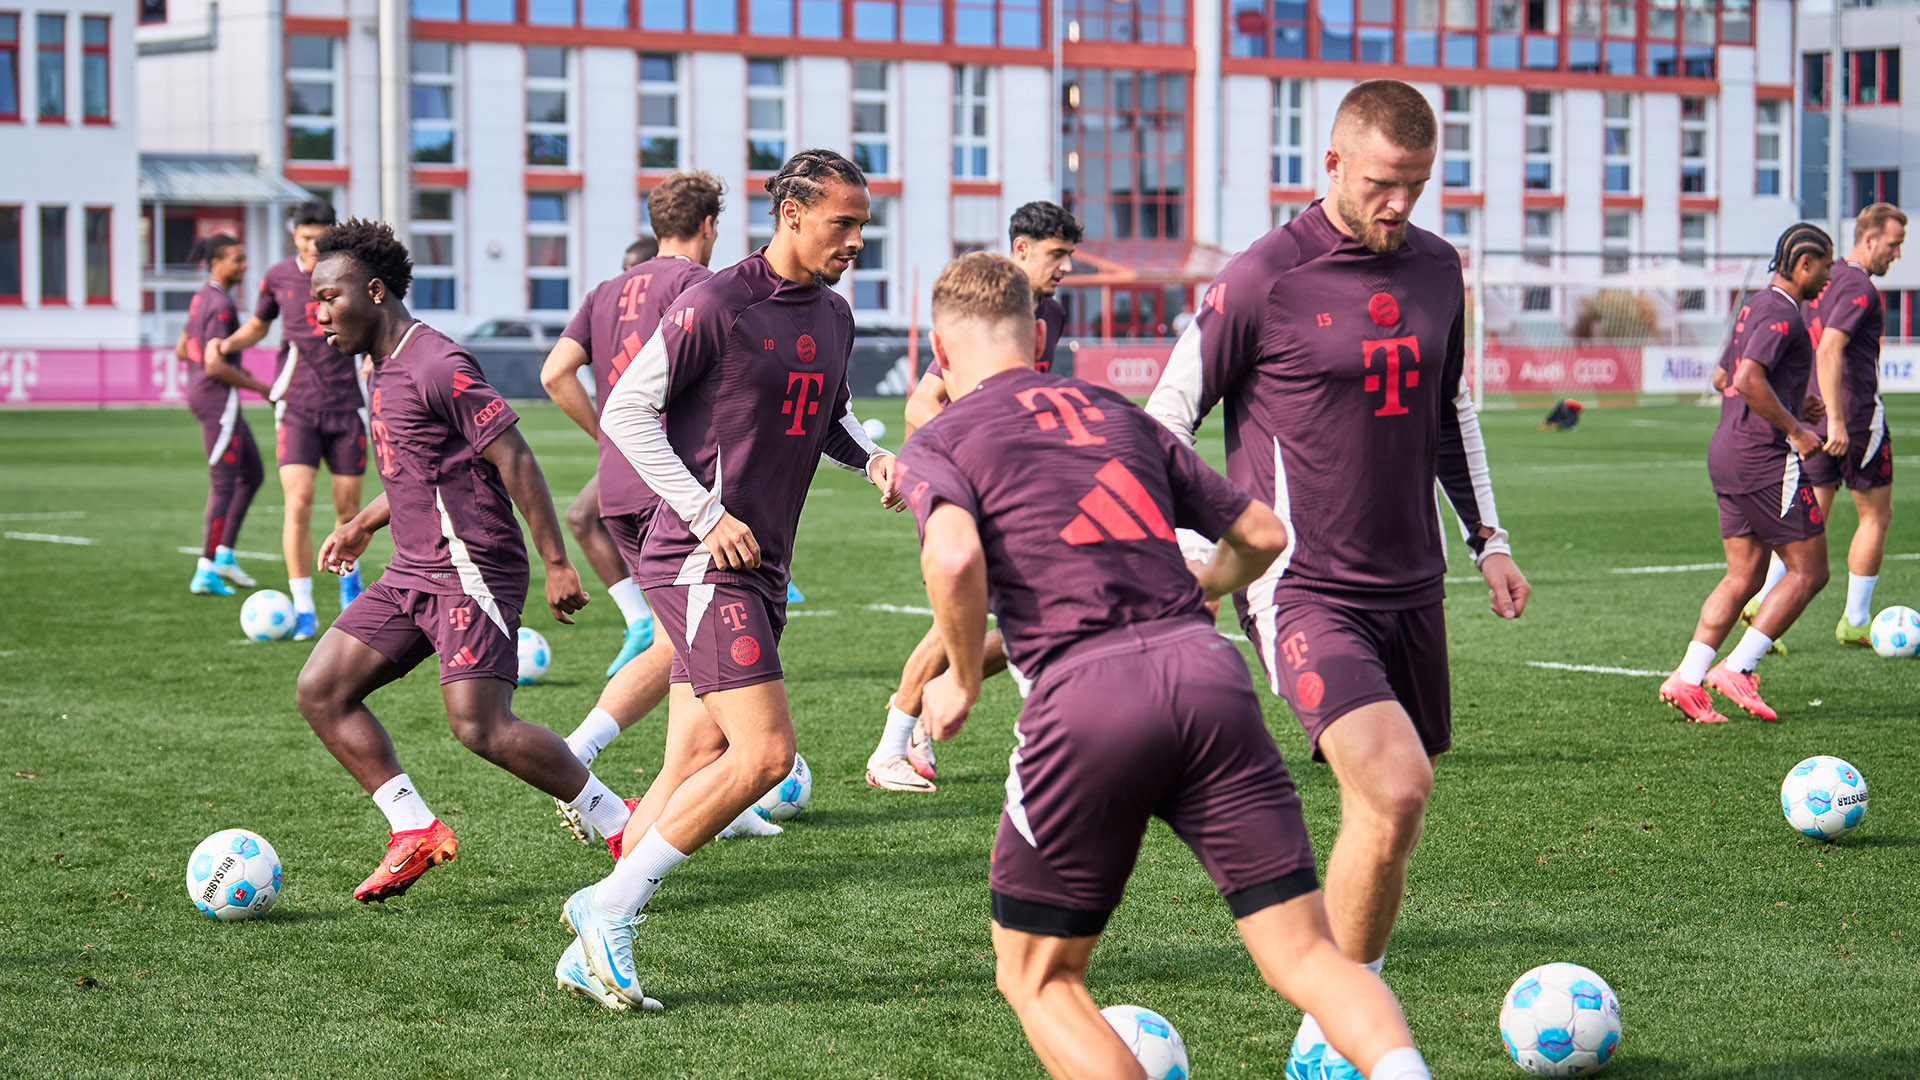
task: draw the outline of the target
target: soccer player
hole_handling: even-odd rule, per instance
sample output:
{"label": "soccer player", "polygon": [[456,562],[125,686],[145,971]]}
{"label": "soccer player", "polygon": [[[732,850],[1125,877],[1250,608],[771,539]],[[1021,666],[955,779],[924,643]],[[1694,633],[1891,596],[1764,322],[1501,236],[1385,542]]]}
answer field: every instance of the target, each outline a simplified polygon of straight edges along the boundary
{"label": "soccer player", "polygon": [[385,856],[353,895],[365,903],[403,894],[428,869],[456,855],[455,833],[436,818],[399,762],[386,732],[364,699],[438,652],[443,695],[452,731],[468,749],[551,795],[567,799],[602,835],[617,835],[631,809],[576,759],[558,733],[515,717],[510,707],[517,676],[517,632],[528,583],[527,552],[512,508],[517,505],[545,565],[545,597],[554,618],[566,623],[588,600],[567,557],[563,535],[539,466],[516,426],[517,416],[485,380],[477,363],[446,336],[412,318],[403,301],[413,273],[408,253],[385,224],[351,220],[326,230],[317,241],[313,275],[314,319],[336,351],[374,356],[370,429],[384,492],[321,543],[320,566],[337,574],[349,574],[377,529],[390,525],[395,554],[382,575],[324,633],[297,679],[297,706],[314,731],[387,817],[391,833]]}
{"label": "soccer player", "polygon": [[660,253],[660,241],[655,237],[641,237],[629,245],[624,251],[622,261],[622,272],[626,271],[639,264],[655,257]]}
{"label": "soccer player", "polygon": [[[357,360],[330,347],[314,321],[310,282],[317,238],[336,221],[332,205],[316,200],[299,205],[290,225],[296,253],[268,268],[251,318],[216,346],[226,355],[235,355],[263,339],[273,321],[285,313],[277,374],[274,382],[276,455],[284,499],[282,546],[297,618],[293,640],[309,640],[317,634],[317,610],[313,601],[311,568],[314,564],[311,518],[318,467],[324,460],[332,476],[331,491],[337,525],[350,520],[360,507],[367,446],[366,398]],[[357,570],[340,579],[339,602],[343,611],[362,590]]]}
{"label": "soccer player", "polygon": [[[1326,197],[1236,256],[1205,293],[1196,320],[1181,337],[1146,408],[1189,445],[1200,419],[1223,401],[1229,477],[1272,504],[1291,532],[1291,545],[1267,571],[1233,598],[1272,690],[1284,698],[1308,734],[1314,759],[1329,762],[1341,790],[1341,827],[1324,876],[1333,937],[1347,956],[1378,971],[1402,898],[1408,860],[1420,836],[1437,757],[1450,747],[1450,690],[1442,599],[1446,558],[1435,502],[1436,477],[1453,507],[1498,616],[1519,618],[1530,591],[1500,527],[1477,417],[1463,380],[1465,325],[1460,260],[1453,246],[1408,222],[1436,158],[1436,120],[1426,98],[1406,83],[1383,79],[1358,83],[1339,104],[1325,161],[1329,184]],[[1358,1075],[1323,1039],[1323,1016],[1309,1011],[1294,1042],[1287,1075],[1344,1078]]]}
{"label": "soccer player", "polygon": [[[1835,632],[1840,645],[1869,645],[1872,595],[1884,554],[1885,540],[1891,517],[1893,461],[1889,429],[1879,391],[1879,353],[1884,324],[1884,302],[1870,278],[1885,275],[1900,255],[1908,223],[1907,215],[1892,204],[1876,203],[1861,210],[1856,220],[1855,245],[1846,258],[1835,263],[1823,293],[1807,305],[1808,326],[1816,347],[1813,394],[1823,400],[1827,437],[1821,452],[1807,459],[1804,468],[1823,518],[1828,515],[1840,485],[1850,488],[1859,519],[1848,553],[1848,583],[1844,612]],[[1769,559],[1767,583],[1742,613],[1748,623],[1787,569],[1777,555]]]}
{"label": "soccer player", "polygon": [[[614,578],[599,570],[629,621],[623,650],[607,673],[611,680],[593,710],[567,740],[574,753],[586,766],[622,731],[663,701],[674,650],[666,637],[655,637],[652,617],[632,576],[640,570],[640,545],[660,500],[598,426],[598,416],[622,375],[657,328],[662,314],[686,288],[707,279],[724,188],[711,174],[696,172],[670,175],[651,191],[648,206],[651,223],[659,241],[659,253],[599,285],[589,294],[544,363],[540,379],[552,398],[599,446],[598,474],[567,514],[571,525],[576,509],[591,496],[621,572]],[[583,844],[592,839],[583,822],[558,800],[562,819]],[[591,365],[597,395],[590,400],[578,377],[579,368]]]}
{"label": "soccer player", "polygon": [[[1801,461],[1819,452],[1824,440],[1787,403],[1800,400],[1814,366],[1814,345],[1803,320],[1801,305],[1819,296],[1833,264],[1832,238],[1815,225],[1800,222],[1780,235],[1771,265],[1770,286],[1747,297],[1720,360],[1716,385],[1724,383],[1721,417],[1709,444],[1708,471],[1718,504],[1727,571],[1706,600],[1680,666],[1663,682],[1658,695],[1694,722],[1720,722],[1728,719],[1714,708],[1709,687],[1750,714],[1772,722],[1779,717],[1757,693],[1756,665],[1829,580],[1823,515]],[[1715,656],[1748,599],[1761,588],[1770,551],[1779,556],[1787,569],[1725,661],[1714,667]],[[1844,421],[1830,412],[1829,428],[1844,426]]]}
{"label": "soccer player", "polygon": [[[932,792],[938,767],[933,744],[920,717],[922,688],[946,668],[948,658],[936,629],[930,629],[904,665],[898,690],[889,698],[887,718],[879,744],[870,756],[865,777],[870,786],[891,790]],[[1048,372],[1067,314],[1055,295],[1061,279],[1072,269],[1072,256],[1083,234],[1081,226],[1066,210],[1050,202],[1038,201],[1022,205],[1010,218],[1009,233],[1013,260],[1025,272],[1035,306],[1034,318],[1045,327],[1034,364],[1036,370]],[[937,354],[911,395],[906,408],[907,436],[936,415],[948,400],[942,361]],[[1006,649],[997,629],[989,631],[982,648],[988,677],[1007,668]]]}
{"label": "soccer player", "polygon": [[[1378,977],[1342,954],[1330,935],[1298,800],[1236,648],[1219,635],[1202,600],[1246,587],[1287,547],[1287,529],[1270,509],[1206,466],[1194,452],[1117,393],[1031,368],[1036,325],[1020,268],[1002,256],[975,252],[948,265],[932,291],[933,347],[945,363],[953,404],[905,445],[898,474],[922,532],[922,567],[938,627],[954,663],[925,689],[927,719],[936,739],[954,736],[980,693],[986,615],[991,605],[1017,666],[1035,680],[1017,724],[1007,799],[991,859],[991,902],[997,981],[1046,1069],[1056,1078],[1145,1078],[1141,1066],[1100,1014],[1083,981],[1088,961],[1121,897],[1150,817],[1161,816],[1195,853],[1227,902],[1249,952],[1271,986],[1298,1006],[1324,1016],[1334,1043],[1373,1080],[1429,1077],[1395,999]],[[1184,561],[1176,525],[1222,540],[1199,566]]]}
{"label": "soccer player", "polygon": [[795,529],[821,454],[878,485],[884,505],[898,508],[893,456],[870,443],[850,409],[846,375],[854,328],[849,304],[830,289],[855,262],[871,205],[864,174],[832,150],[805,150],[793,156],[765,183],[775,218],[771,243],[681,295],[609,396],[600,427],[665,504],[642,542],[639,580],[673,646],[666,758],[621,841],[624,854],[609,877],[572,895],[564,909],[593,970],[611,992],[643,1005],[633,954],[633,926],[662,879],[790,772],[796,748],[778,651]]}
{"label": "soccer player", "polygon": [[209,264],[209,280],[190,301],[188,321],[176,345],[175,356],[201,366],[185,392],[191,414],[200,422],[210,477],[202,550],[189,586],[191,594],[234,596],[230,583],[249,588],[256,583],[238,564],[233,548],[252,501],[263,480],[263,468],[255,441],[240,409],[239,390],[248,389],[272,400],[271,388],[228,359],[217,343],[236,324],[237,312],[230,291],[244,278],[247,267],[245,247],[231,235],[219,234],[197,241],[189,259]]}

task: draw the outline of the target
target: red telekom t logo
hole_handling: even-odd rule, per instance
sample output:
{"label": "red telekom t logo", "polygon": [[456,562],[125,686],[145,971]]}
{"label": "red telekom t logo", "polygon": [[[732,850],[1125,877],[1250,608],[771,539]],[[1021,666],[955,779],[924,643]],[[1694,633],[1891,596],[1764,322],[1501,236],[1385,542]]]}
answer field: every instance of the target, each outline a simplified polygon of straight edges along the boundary
{"label": "red telekom t logo", "polygon": [[[1084,422],[1101,422],[1105,418],[1102,409],[1092,406],[1081,389],[1072,386],[1056,387],[1047,386],[1029,389],[1016,394],[1016,400],[1035,414],[1036,422],[1041,430],[1050,431],[1064,425],[1069,434],[1067,445],[1084,446],[1104,443],[1106,439],[1089,431]],[[1054,412],[1039,411],[1045,405],[1052,405]],[[1039,398],[1045,398],[1045,403],[1039,403]],[[1075,400],[1082,407],[1076,409]]]}
{"label": "red telekom t logo", "polygon": [[791,435],[805,435],[804,418],[818,413],[819,398],[823,388],[824,378],[823,373],[807,372],[790,372],[786,390],[794,396],[782,405],[782,415],[792,415],[792,424],[784,433]]}
{"label": "red telekom t logo", "polygon": [[[1418,387],[1419,378],[1417,366],[1420,361],[1418,339],[1410,335],[1397,338],[1362,341],[1363,365],[1370,372],[1377,353],[1384,359],[1385,369],[1384,387],[1385,395],[1384,404],[1374,412],[1375,416],[1403,415],[1410,411],[1401,402],[1402,348],[1410,354],[1410,362],[1406,365],[1404,386],[1408,388]],[[1384,389],[1381,374],[1366,374],[1363,384],[1364,392],[1371,393]]]}
{"label": "red telekom t logo", "polygon": [[1283,641],[1281,645],[1282,652],[1288,662],[1293,669],[1298,670],[1307,662],[1309,648],[1304,632],[1296,632]]}
{"label": "red telekom t logo", "polygon": [[618,303],[619,311],[618,321],[625,322],[637,320],[641,314],[641,307],[645,304],[652,274],[643,274],[629,279],[624,283]]}
{"label": "red telekom t logo", "polygon": [[449,621],[455,631],[466,631],[471,625],[473,613],[472,605],[450,609],[449,614]]}
{"label": "red telekom t logo", "polygon": [[746,610],[744,604],[736,601],[723,604],[720,609],[720,616],[732,631],[738,632],[745,628]]}

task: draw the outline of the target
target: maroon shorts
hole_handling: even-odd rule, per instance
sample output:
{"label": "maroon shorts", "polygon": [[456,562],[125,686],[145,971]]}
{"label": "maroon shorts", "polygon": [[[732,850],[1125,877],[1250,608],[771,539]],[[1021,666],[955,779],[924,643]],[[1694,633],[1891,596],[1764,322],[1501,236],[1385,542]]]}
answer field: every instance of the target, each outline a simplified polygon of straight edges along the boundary
{"label": "maroon shorts", "polygon": [[1866,491],[1890,485],[1892,481],[1893,467],[1890,432],[1883,428],[1876,442],[1873,431],[1849,431],[1849,448],[1843,460],[1822,452],[1803,462],[1802,474],[1811,486],[1818,488],[1838,488],[1843,484],[1852,491]]}
{"label": "maroon shorts", "polygon": [[276,463],[282,467],[293,465],[317,468],[324,459],[331,474],[338,476],[362,476],[366,468],[367,426],[358,410],[309,412],[291,407],[280,408],[276,421]]}
{"label": "maroon shorts", "polygon": [[1439,602],[1405,610],[1368,610],[1324,600],[1282,596],[1273,607],[1247,614],[1242,626],[1256,649],[1271,688],[1287,702],[1308,735],[1314,761],[1325,761],[1319,740],[1330,725],[1359,707],[1381,701],[1397,701],[1407,713],[1429,757],[1451,748],[1450,684],[1443,605]]}
{"label": "maroon shorts", "polygon": [[1716,493],[1723,539],[1750,534],[1768,547],[1777,547],[1824,534],[1824,517],[1815,499],[1813,489],[1804,476],[1789,497],[1782,498],[1783,486],[1742,494]]}
{"label": "maroon shorts", "polygon": [[749,587],[726,583],[687,585],[658,585],[645,591],[659,626],[665,630],[675,649],[668,682],[690,684],[696,695],[760,684],[784,678],[776,648],[785,624],[784,602],[774,604]]}
{"label": "maroon shorts", "polygon": [[465,595],[447,595],[390,586],[383,580],[374,582],[333,622],[333,628],[354,637],[408,672],[430,655],[439,654],[442,684],[484,676],[517,683],[519,609],[493,601],[490,614],[479,600]]}
{"label": "maroon shorts", "polygon": [[638,574],[640,566],[640,549],[647,533],[655,509],[651,508],[643,512],[614,515],[602,515],[601,521],[612,538],[624,565],[630,576]]}
{"label": "maroon shorts", "polygon": [[1122,627],[1084,641],[1044,670],[1021,711],[990,872],[993,920],[1012,930],[1063,938],[1098,934],[1121,898],[1150,817],[1161,817],[1197,856],[1237,919],[1317,889],[1313,854],[1291,779],[1267,730],[1240,651],[1203,622],[1181,619]]}

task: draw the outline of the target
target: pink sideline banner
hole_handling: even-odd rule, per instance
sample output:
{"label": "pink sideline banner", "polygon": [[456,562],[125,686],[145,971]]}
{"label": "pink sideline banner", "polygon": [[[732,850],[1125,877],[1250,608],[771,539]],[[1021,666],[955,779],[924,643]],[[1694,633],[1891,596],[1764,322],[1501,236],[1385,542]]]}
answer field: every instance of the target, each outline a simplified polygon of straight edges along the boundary
{"label": "pink sideline banner", "polygon": [[1145,397],[1151,393],[1165,369],[1173,347],[1172,342],[1112,345],[1083,345],[1074,352],[1073,375],[1080,380],[1110,389],[1131,397]]}
{"label": "pink sideline banner", "polygon": [[[181,405],[197,365],[174,358],[171,348],[36,349],[19,347],[0,349],[0,408],[54,405]],[[271,383],[274,376],[276,349],[248,349],[242,356],[243,367],[261,381]],[[242,400],[256,402],[263,399],[246,392]]]}
{"label": "pink sideline banner", "polygon": [[[1567,346],[1543,348],[1487,343],[1485,389],[1491,393],[1569,394],[1584,392],[1636,392],[1642,389],[1643,377],[1642,347],[1634,346]],[[1464,380],[1471,386],[1471,359]]]}

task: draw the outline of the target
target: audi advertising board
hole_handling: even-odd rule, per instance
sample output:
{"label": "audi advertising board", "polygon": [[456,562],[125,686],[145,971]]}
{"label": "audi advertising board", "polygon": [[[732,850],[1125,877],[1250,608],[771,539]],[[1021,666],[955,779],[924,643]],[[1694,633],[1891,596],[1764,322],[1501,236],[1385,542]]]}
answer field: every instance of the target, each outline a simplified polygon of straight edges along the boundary
{"label": "audi advertising board", "polygon": [[1080,380],[1116,391],[1130,397],[1143,398],[1151,394],[1165,368],[1173,348],[1173,341],[1110,345],[1083,345],[1074,351],[1072,374]]}

